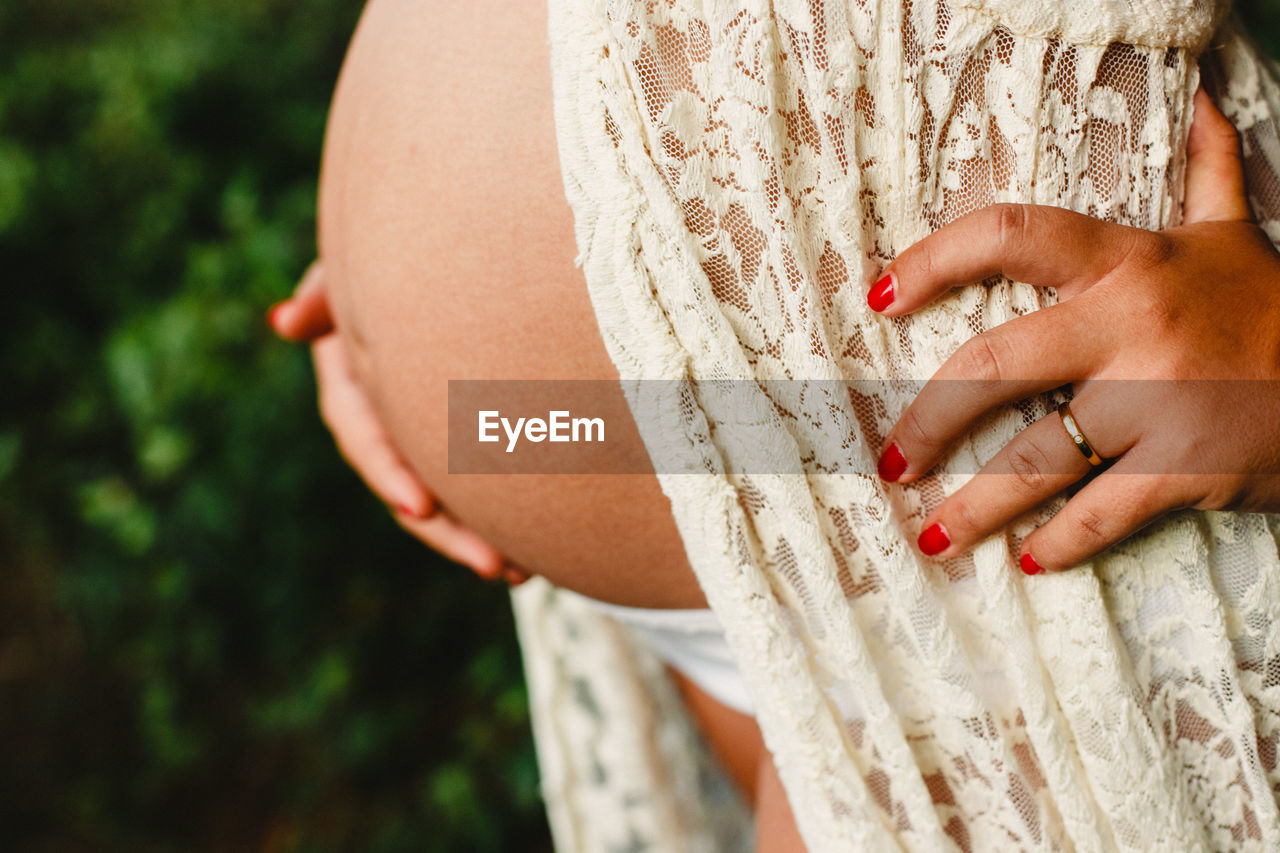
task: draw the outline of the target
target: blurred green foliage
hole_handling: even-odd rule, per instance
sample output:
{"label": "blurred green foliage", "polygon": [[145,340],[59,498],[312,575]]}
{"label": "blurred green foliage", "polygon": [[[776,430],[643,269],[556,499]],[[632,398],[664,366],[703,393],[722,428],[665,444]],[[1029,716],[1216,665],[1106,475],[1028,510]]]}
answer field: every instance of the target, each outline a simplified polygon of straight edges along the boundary
{"label": "blurred green foliage", "polygon": [[1247,32],[1268,55],[1274,58],[1280,58],[1280,0],[1233,0],[1232,7],[1240,19],[1245,23]]}
{"label": "blurred green foliage", "polygon": [[0,353],[4,394],[0,414],[0,850],[539,850],[547,847],[519,663],[505,589],[485,587],[404,535],[340,460],[318,419],[307,353],[273,339],[262,318],[265,307],[286,294],[313,255],[316,176],[328,99],[361,4],[348,0],[6,0],[0,6]]}

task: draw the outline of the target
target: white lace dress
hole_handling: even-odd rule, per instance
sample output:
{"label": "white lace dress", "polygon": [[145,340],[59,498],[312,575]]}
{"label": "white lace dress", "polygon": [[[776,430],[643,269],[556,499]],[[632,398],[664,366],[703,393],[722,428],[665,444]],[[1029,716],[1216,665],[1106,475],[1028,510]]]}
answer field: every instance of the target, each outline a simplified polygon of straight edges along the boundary
{"label": "white lace dress", "polygon": [[[880,441],[919,385],[880,382],[878,391],[795,399],[762,382],[750,445],[802,473],[738,473],[745,443],[715,429],[718,402],[694,393],[676,407],[641,405],[642,379],[926,379],[966,338],[1051,302],[1053,295],[1006,279],[960,289],[906,319],[878,317],[864,303],[869,280],[896,253],[959,215],[998,201],[1040,202],[1154,230],[1178,222],[1191,102],[1203,65],[1221,68],[1221,106],[1243,132],[1253,207],[1274,239],[1280,239],[1280,86],[1213,0],[550,0],[550,29],[560,154],[583,266],[600,325],[650,450],[702,474],[659,473],[693,565],[738,661],[803,834],[812,851],[1280,850],[1280,561],[1275,516],[1189,512],[1172,515],[1080,570],[1025,579],[1016,567],[1017,544],[1035,519],[950,562],[921,558],[904,533],[1023,427],[1049,410],[1044,399],[1006,409],[957,447],[934,475],[915,486],[883,485],[874,474]],[[515,594],[548,806],[560,850],[721,850],[741,843],[746,817],[709,769],[659,665],[608,619],[534,581]],[[809,434],[834,420],[854,438],[835,454]]]}

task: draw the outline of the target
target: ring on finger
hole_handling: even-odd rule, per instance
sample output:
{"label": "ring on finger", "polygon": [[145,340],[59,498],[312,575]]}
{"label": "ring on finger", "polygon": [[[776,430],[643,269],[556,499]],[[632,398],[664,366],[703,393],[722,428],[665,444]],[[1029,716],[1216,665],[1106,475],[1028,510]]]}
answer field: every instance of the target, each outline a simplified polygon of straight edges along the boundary
{"label": "ring on finger", "polygon": [[1105,460],[1097,453],[1092,444],[1085,436],[1071,412],[1068,402],[1064,402],[1059,405],[1057,410],[1064,428],[1076,447],[1086,459],[1092,467],[1098,467],[1104,464]]}

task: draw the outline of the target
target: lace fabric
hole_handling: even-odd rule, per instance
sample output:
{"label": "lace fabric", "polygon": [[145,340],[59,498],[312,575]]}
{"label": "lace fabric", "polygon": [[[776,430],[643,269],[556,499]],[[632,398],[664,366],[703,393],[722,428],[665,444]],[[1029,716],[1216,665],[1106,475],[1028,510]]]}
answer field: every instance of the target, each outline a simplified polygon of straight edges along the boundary
{"label": "lace fabric", "polygon": [[[1049,204],[1152,230],[1178,223],[1191,103],[1203,62],[1217,66],[1224,112],[1241,128],[1252,204],[1267,233],[1280,240],[1280,88],[1272,71],[1210,1],[1014,0],[756,0],[551,0],[550,23],[557,131],[580,254],[598,320],[649,451],[708,473],[659,475],[697,576],[725,629],[810,850],[1259,850],[1279,848],[1280,564],[1275,516],[1187,512],[1166,518],[1085,567],[1025,581],[1016,568],[1016,544],[1044,514],[982,544],[969,556],[939,563],[919,557],[904,534],[1016,433],[1051,409],[1041,398],[996,413],[917,486],[885,486],[874,476],[877,448],[917,385],[934,371],[967,338],[1053,301],[1053,293],[1003,279],[962,288],[906,318],[883,319],[865,306],[867,281],[900,250],[962,214],[1001,200]],[[532,582],[516,594],[553,832],[562,850],[644,849],[725,849],[744,814],[689,795],[711,777],[683,757],[679,711],[655,664],[606,618],[558,601],[555,589]],[[712,428],[723,416],[711,394],[661,406],[642,398],[644,380],[761,379],[753,446],[801,464],[806,474],[737,474],[742,441]],[[881,391],[810,400],[772,392],[771,379],[879,379]],[[822,459],[810,431],[835,417],[852,437],[841,460]],[[590,773],[583,769],[584,743],[595,743]]]}

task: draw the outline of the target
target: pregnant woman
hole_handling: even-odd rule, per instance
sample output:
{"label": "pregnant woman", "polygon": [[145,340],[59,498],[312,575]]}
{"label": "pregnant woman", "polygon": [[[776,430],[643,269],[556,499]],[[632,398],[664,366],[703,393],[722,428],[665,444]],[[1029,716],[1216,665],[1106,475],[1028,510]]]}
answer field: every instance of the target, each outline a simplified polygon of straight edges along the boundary
{"label": "pregnant woman", "polygon": [[[329,305],[338,331],[316,344],[323,408],[346,454],[413,533],[485,574],[540,575],[515,592],[552,828],[563,849],[713,849],[732,833],[692,760],[684,717],[660,658],[739,785],[758,803],[760,849],[797,849],[803,840],[810,850],[1261,850],[1279,847],[1280,574],[1275,517],[1218,510],[1278,510],[1280,261],[1266,237],[1279,238],[1280,88],[1216,3],[1039,0],[731,2],[552,0],[548,58],[542,8],[377,0],[366,11],[339,84],[326,145],[320,216],[321,270],[274,319],[293,338],[321,332]],[[658,476],[464,476],[447,472],[447,379],[617,379]],[[698,384],[725,378],[749,383],[750,433],[738,433],[722,399]],[[715,633],[698,614],[710,604],[736,672],[681,654]],[[643,380],[689,383],[680,407],[645,406]],[[1195,92],[1210,67],[1227,120]],[[1070,409],[1047,392],[1073,386]],[[1054,494],[1087,481],[1066,504]]]}

